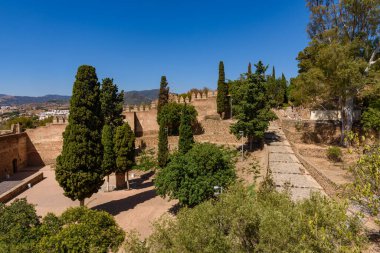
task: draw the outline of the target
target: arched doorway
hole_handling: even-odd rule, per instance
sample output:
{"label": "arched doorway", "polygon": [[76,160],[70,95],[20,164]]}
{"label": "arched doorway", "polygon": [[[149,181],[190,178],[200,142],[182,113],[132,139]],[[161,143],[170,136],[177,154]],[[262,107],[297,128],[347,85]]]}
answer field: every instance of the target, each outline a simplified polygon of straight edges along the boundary
{"label": "arched doorway", "polygon": [[13,159],[12,163],[13,167],[13,173],[14,175],[17,171],[17,159]]}

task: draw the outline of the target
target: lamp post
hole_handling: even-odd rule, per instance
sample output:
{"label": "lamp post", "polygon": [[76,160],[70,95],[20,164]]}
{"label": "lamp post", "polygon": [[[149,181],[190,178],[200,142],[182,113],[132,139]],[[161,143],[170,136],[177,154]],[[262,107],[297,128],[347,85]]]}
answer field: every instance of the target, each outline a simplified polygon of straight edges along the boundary
{"label": "lamp post", "polygon": [[232,120],[232,105],[233,103],[232,102],[233,100],[231,96],[230,99],[230,116]]}
{"label": "lamp post", "polygon": [[215,186],[213,187],[214,189],[214,196],[217,196],[221,194],[222,192],[223,194],[223,187],[221,186]]}
{"label": "lamp post", "polygon": [[241,146],[242,162],[244,159],[244,131],[239,131],[240,137],[241,135],[242,142]]}

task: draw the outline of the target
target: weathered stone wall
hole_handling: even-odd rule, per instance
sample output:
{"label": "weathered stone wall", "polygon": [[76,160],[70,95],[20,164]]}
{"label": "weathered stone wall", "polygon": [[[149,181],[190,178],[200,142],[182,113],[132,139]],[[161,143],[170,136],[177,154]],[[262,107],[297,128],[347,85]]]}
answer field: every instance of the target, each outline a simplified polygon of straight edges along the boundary
{"label": "weathered stone wall", "polygon": [[[129,105],[123,113],[126,122],[128,122],[132,129],[134,129],[136,136],[140,137],[143,136],[157,135],[159,130],[159,126],[156,121],[157,115],[156,102],[153,102],[149,105],[144,106],[142,105]],[[171,94],[170,100],[173,102],[182,103],[187,103],[194,106],[198,113],[197,121],[202,121],[208,116],[213,116],[217,115],[217,108],[216,99],[217,91],[211,91],[207,94],[192,94],[190,101],[188,98],[185,99],[176,95]]]}
{"label": "weathered stone wall", "polygon": [[7,175],[11,176],[18,170],[23,168],[27,166],[27,135],[24,133],[19,133],[15,134],[4,135],[0,136],[0,181],[6,178]]}
{"label": "weathered stone wall", "polygon": [[339,143],[340,139],[341,131],[341,123],[338,121],[330,121],[300,120],[294,120],[282,119],[282,127],[289,140],[294,143],[313,143],[334,144]]}
{"label": "weathered stone wall", "polygon": [[50,164],[55,164],[56,157],[62,152],[63,139],[62,135],[65,129],[66,124],[49,124],[49,125],[41,127],[34,129],[27,129],[26,133],[28,137],[27,148],[28,166],[38,166]]}

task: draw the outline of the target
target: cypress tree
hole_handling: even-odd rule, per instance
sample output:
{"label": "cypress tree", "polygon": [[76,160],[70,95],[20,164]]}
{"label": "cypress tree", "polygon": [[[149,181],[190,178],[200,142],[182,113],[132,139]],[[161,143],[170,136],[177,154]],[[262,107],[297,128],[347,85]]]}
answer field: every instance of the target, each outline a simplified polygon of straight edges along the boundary
{"label": "cypress tree", "polygon": [[226,81],[225,83],[225,78],[224,65],[223,61],[220,61],[219,66],[219,75],[217,89],[217,112],[223,117],[227,111],[228,109],[228,87]]}
{"label": "cypress tree", "polygon": [[168,135],[166,126],[163,125],[165,124],[160,124],[159,129],[159,134],[158,139],[159,137],[158,148],[158,163],[161,168],[164,168],[166,165],[168,161],[169,152],[168,147]]}
{"label": "cypress tree", "polygon": [[182,111],[180,123],[179,132],[179,145],[178,143],[179,148],[179,152],[180,152],[184,154],[188,152],[191,148],[194,143],[194,139],[192,130],[191,119],[186,104],[185,105]]}
{"label": "cypress tree", "polygon": [[104,174],[101,167],[102,159],[101,131],[102,127],[100,97],[100,87],[96,73],[95,68],[91,66],[83,65],[78,68],[76,79],[74,83],[72,96],[70,102],[70,108],[69,123],[63,134],[63,147],[61,155],[57,157],[57,163],[55,172],[56,179],[64,191],[64,195],[73,200],[79,200],[82,207],[84,204],[84,199],[90,197],[99,190],[103,182],[103,178]]}
{"label": "cypress tree", "polygon": [[281,84],[282,82],[283,96],[284,96],[283,103],[288,103],[288,92],[287,81],[284,74],[282,72]]}
{"label": "cypress tree", "polygon": [[103,152],[103,156],[102,167],[104,175],[107,176],[107,191],[109,191],[109,175],[116,170],[116,155],[114,149],[114,139],[113,141],[114,128],[107,124],[103,126],[102,133],[102,138]]}
{"label": "cypress tree", "polygon": [[[162,76],[161,78],[159,94],[158,100],[157,111],[157,116],[158,116],[160,112],[162,107],[168,103],[169,99],[169,90],[168,83],[166,77],[167,76]],[[158,119],[157,120],[158,122]]]}
{"label": "cypress tree", "polygon": [[120,176],[115,178],[124,180],[119,183],[117,181],[117,185],[125,186],[125,173],[127,176],[127,189],[130,190],[129,181],[128,170],[130,170],[135,163],[135,136],[132,130],[127,122],[116,128],[116,133],[114,137],[114,148],[116,156],[116,167],[117,165],[116,173]]}
{"label": "cypress tree", "polygon": [[109,125],[114,128],[123,124],[123,119],[122,115],[124,100],[124,90],[118,93],[118,89],[117,85],[113,83],[113,79],[109,78],[102,79],[101,98],[100,96],[101,103],[101,107],[103,120],[105,125]]}
{"label": "cypress tree", "polygon": [[102,132],[103,157],[102,168],[105,176],[107,176],[107,192],[109,189],[109,175],[116,171],[116,155],[114,151],[114,139],[115,128],[123,124],[123,120],[122,115],[124,100],[124,93],[122,90],[119,94],[117,85],[113,83],[113,79],[109,78],[106,78],[102,80],[101,94],[100,98],[101,104],[101,109],[104,126]]}
{"label": "cypress tree", "polygon": [[275,80],[276,79],[275,68],[273,65],[272,70],[272,79]]}
{"label": "cypress tree", "polygon": [[248,72],[247,73],[249,76],[252,75],[252,69],[251,62],[249,62],[248,67]]}

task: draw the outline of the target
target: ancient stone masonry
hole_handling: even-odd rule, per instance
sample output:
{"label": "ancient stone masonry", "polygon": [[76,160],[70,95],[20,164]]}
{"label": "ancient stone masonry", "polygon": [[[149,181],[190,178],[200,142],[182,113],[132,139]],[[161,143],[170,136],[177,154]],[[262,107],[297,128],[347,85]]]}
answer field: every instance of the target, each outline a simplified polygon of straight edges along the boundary
{"label": "ancient stone masonry", "polygon": [[[125,121],[127,121],[137,136],[145,136],[154,135],[158,133],[159,127],[156,121],[157,115],[157,101],[153,101],[150,105],[127,105],[123,113]],[[182,103],[187,103],[194,106],[198,113],[197,121],[202,121],[206,116],[211,115],[217,115],[216,108],[216,101],[217,91],[210,91],[207,93],[191,93],[191,99],[182,97],[175,94],[170,94],[169,99],[171,102]]]}
{"label": "ancient stone masonry", "polygon": [[10,134],[2,135],[0,137],[0,182],[10,176],[11,176],[19,170],[27,166],[27,135],[24,133],[14,133]]}

